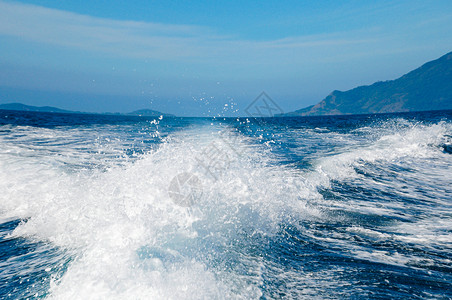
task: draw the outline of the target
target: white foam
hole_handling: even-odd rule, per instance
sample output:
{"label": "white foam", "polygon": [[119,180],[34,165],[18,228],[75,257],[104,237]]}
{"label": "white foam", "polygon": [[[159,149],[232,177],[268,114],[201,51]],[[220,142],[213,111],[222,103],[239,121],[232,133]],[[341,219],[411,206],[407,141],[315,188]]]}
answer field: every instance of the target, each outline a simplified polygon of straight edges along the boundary
{"label": "white foam", "polygon": [[[377,251],[351,243],[349,234],[362,236],[368,239],[379,241],[411,243],[414,247],[424,249],[435,248],[435,251],[450,251],[452,238],[450,219],[452,208],[450,204],[450,196],[452,192],[452,161],[449,154],[443,152],[441,148],[452,132],[452,124],[444,122],[429,125],[415,124],[402,120],[398,120],[393,124],[384,123],[381,127],[362,128],[356,132],[369,131],[372,135],[360,145],[349,147],[347,142],[342,153],[318,159],[312,172],[307,175],[309,181],[318,183],[320,187],[328,189],[334,180],[337,184],[348,183],[350,188],[356,187],[357,191],[361,187],[368,192],[366,198],[359,194],[354,198],[353,193],[339,201],[332,199],[327,201],[320,198],[316,205],[326,211],[331,218],[335,211],[357,212],[361,214],[393,217],[403,220],[384,227],[378,227],[373,224],[368,224],[372,229],[351,225],[346,232],[318,239],[329,243],[336,244],[355,257],[372,261],[398,265],[417,265],[430,264],[418,253],[403,254],[395,252]],[[382,202],[372,198],[372,190],[394,195],[394,200]],[[412,201],[397,201],[398,196]],[[436,263],[440,265],[443,263],[439,257]],[[341,222],[347,222],[344,218]]]}
{"label": "white foam", "polygon": [[[73,253],[74,259],[61,279],[51,284],[51,298],[65,299],[134,298],[257,298],[262,294],[259,288],[260,262],[242,256],[243,263],[250,265],[246,272],[252,274],[239,280],[235,271],[216,269],[207,256],[212,247],[227,248],[239,233],[271,235],[276,232],[280,223],[319,213],[299,197],[318,196],[315,190],[310,191],[303,180],[291,174],[290,170],[272,167],[266,154],[241,140],[237,140],[242,155],[232,153],[228,167],[217,174],[217,179],[209,177],[197,161],[212,142],[225,146],[217,127],[208,127],[194,132],[182,132],[171,137],[157,149],[135,161],[100,169],[82,169],[75,173],[67,170],[64,164],[56,164],[46,155],[24,156],[21,148],[18,156],[2,150],[0,165],[0,189],[4,191],[0,197],[1,208],[5,215],[28,219],[14,231],[13,235],[46,240]],[[203,181],[203,197],[190,209],[175,205],[168,193],[169,182],[180,172],[193,172]],[[13,148],[2,141],[4,147]],[[149,255],[140,256],[143,251]]]}
{"label": "white foam", "polygon": [[[400,203],[381,204],[349,199],[345,201],[325,201],[317,191],[319,187],[328,188],[332,180],[341,181],[360,180],[370,188],[378,184],[355,172],[355,167],[365,168],[366,164],[418,162],[439,158],[442,163],[446,154],[435,148],[451,130],[449,124],[440,123],[432,125],[391,130],[362,144],[350,142],[353,136],[329,134],[333,138],[348,143],[340,153],[317,159],[313,169],[305,173],[274,164],[275,158],[267,147],[258,145],[228,128],[213,126],[197,127],[170,135],[158,148],[133,160],[124,155],[122,141],[111,138],[111,130],[86,129],[82,131],[61,129],[11,128],[13,133],[0,137],[0,208],[5,218],[22,218],[27,220],[14,231],[14,235],[48,241],[68,251],[74,258],[63,277],[52,282],[50,298],[64,299],[183,298],[189,299],[210,298],[259,298],[262,294],[262,260],[239,253],[230,254],[246,267],[246,271],[224,267],[215,256],[216,248],[226,253],[235,244],[260,235],[270,236],[277,232],[281,224],[297,224],[301,219],[311,217],[324,218],[323,210],[330,212],[339,209],[379,215],[396,216],[402,207]],[[376,239],[395,239],[418,243],[437,239],[432,245],[446,246],[451,235],[444,228],[450,224],[430,222],[418,237],[413,227],[420,222],[395,228],[390,234],[353,226],[344,233],[323,238],[312,235],[315,239],[339,245],[356,257],[396,264],[407,264],[417,258],[366,250],[347,241],[346,234],[360,234]],[[176,206],[167,191],[172,179],[182,172],[193,173],[202,181],[203,194],[191,208]],[[213,179],[198,162],[206,157],[206,149],[215,144],[227,153],[219,158],[227,161],[227,167],[216,171]],[[451,164],[436,169],[428,168],[429,178],[445,177],[444,182],[450,182]],[[233,149],[227,147],[223,134],[225,129],[230,139],[236,137]],[[33,140],[46,140],[50,145],[29,147],[31,136]],[[73,144],[54,145],[55,140],[71,140]],[[437,211],[437,220],[441,220],[444,212]],[[10,143],[7,138],[14,138],[16,143]],[[98,138],[103,143],[91,143]],[[301,274],[298,278],[306,278],[307,274]],[[438,202],[447,200],[439,197]],[[85,167],[94,164],[94,168]]]}
{"label": "white foam", "polygon": [[353,144],[342,153],[319,159],[316,165],[316,170],[321,174],[325,175],[329,180],[322,181],[327,185],[331,179],[339,180],[356,176],[354,165],[362,163],[373,163],[378,161],[391,162],[404,158],[429,158],[447,154],[442,154],[439,146],[436,152],[432,146],[438,146],[443,143],[448,132],[452,132],[452,127],[450,123],[440,122],[441,123],[430,125],[417,125],[404,129],[393,128],[393,130],[387,134],[382,134],[379,128],[374,128],[374,133],[382,135],[375,140],[370,137],[368,141],[365,141],[360,145]]}

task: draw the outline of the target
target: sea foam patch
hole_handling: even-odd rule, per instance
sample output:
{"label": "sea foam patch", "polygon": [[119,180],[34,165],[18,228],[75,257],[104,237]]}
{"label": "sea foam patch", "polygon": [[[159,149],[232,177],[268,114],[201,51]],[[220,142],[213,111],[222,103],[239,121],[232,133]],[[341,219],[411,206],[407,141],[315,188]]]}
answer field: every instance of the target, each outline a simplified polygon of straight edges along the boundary
{"label": "sea foam patch", "polygon": [[[347,296],[358,290],[364,292],[367,287],[351,288],[360,280],[348,277],[357,260],[399,267],[444,268],[449,262],[424,257],[419,253],[449,248],[447,223],[441,222],[449,213],[447,200],[436,183],[447,188],[450,164],[439,146],[450,132],[449,122],[423,125],[403,121],[401,126],[384,125],[370,130],[366,128],[345,134],[327,130],[307,130],[304,135],[314,146],[326,140],[336,147],[326,155],[311,153],[312,167],[298,169],[280,162],[281,157],[272,152],[278,141],[262,143],[260,139],[240,133],[231,126],[201,123],[169,134],[137,155],[130,155],[126,138],[134,132],[121,133],[121,128],[106,126],[85,127],[79,133],[77,128],[44,129],[31,127],[10,127],[8,133],[0,137],[0,189],[0,208],[5,217],[24,220],[11,234],[10,238],[44,241],[71,255],[66,267],[58,269],[61,261],[48,262],[48,272],[62,275],[53,277],[47,296],[54,299],[96,298],[258,298],[264,295],[289,295],[302,297],[338,295]],[[180,205],[171,196],[171,181],[184,173],[195,175],[200,193],[187,205]],[[321,260],[336,257],[353,262],[352,266],[322,264]],[[297,130],[288,133],[295,142],[301,143]],[[422,227],[421,235],[417,235],[416,226]],[[384,249],[389,243],[394,250]]]}
{"label": "sea foam patch", "polygon": [[[280,169],[267,165],[265,149],[259,152],[254,145],[249,145],[238,139],[242,154],[232,158],[228,167],[212,178],[199,164],[197,158],[203,158],[205,148],[212,143],[224,143],[220,130],[209,126],[192,134],[185,132],[173,135],[156,149],[134,161],[99,169],[89,169],[68,173],[64,163],[57,165],[43,161],[41,155],[26,158],[5,154],[2,165],[2,209],[9,215],[27,220],[14,230],[13,236],[35,238],[48,241],[73,253],[73,259],[63,276],[51,284],[50,296],[57,298],[115,298],[152,296],[162,298],[198,298],[200,294],[207,298],[237,297],[254,298],[261,295],[259,273],[260,263],[241,254],[234,240],[277,233],[280,222],[286,222],[297,215],[317,213],[314,208],[309,208],[299,196],[298,190],[306,189],[304,181],[292,176],[289,170]],[[203,189],[202,197],[190,208],[176,205],[168,193],[168,187],[173,177],[184,171],[192,172],[198,176]],[[225,265],[217,259],[231,251],[230,259],[238,266],[221,270]],[[239,264],[249,264],[247,269],[238,268]],[[315,191],[306,192],[318,196]]]}

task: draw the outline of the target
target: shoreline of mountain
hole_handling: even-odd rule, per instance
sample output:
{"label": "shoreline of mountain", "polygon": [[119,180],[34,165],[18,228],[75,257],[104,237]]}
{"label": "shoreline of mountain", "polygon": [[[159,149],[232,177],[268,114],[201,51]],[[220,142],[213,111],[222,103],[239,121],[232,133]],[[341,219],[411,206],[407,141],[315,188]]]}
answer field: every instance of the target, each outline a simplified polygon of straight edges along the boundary
{"label": "shoreline of mountain", "polygon": [[79,114],[89,114],[110,115],[131,116],[154,117],[166,116],[167,117],[174,117],[174,115],[160,112],[155,110],[147,109],[143,109],[137,110],[127,113],[108,113],[110,112],[102,113],[83,112],[77,111],[73,111],[61,109],[56,107],[48,106],[35,106],[27,105],[20,103],[8,103],[4,104],[0,104],[0,110],[26,111],[27,112],[43,112],[56,113]]}
{"label": "shoreline of mountain", "polygon": [[420,67],[394,80],[384,81],[377,82],[371,85],[357,87],[347,91],[334,91],[324,99],[317,104],[313,105],[291,112],[277,115],[278,117],[293,116],[349,115],[350,114],[366,114],[387,113],[408,112],[452,109],[452,52],[449,53],[435,60],[426,63]]}

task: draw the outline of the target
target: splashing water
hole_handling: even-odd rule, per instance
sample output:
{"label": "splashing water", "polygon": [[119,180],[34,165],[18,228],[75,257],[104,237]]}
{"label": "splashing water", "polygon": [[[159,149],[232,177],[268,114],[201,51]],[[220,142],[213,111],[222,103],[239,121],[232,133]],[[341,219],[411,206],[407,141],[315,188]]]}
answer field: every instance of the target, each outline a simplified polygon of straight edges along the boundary
{"label": "splashing water", "polygon": [[[52,299],[145,299],[309,298],[377,297],[384,298],[425,297],[451,297],[451,273],[452,159],[445,147],[450,141],[452,127],[450,111],[435,115],[425,114],[403,116],[328,118],[273,119],[263,120],[225,119],[219,120],[164,118],[160,120],[137,118],[79,120],[85,116],[68,115],[63,124],[29,124],[26,119],[0,126],[0,196],[1,228],[0,293],[4,298],[45,297]],[[189,174],[198,180],[196,186],[199,192],[185,205],[175,202],[171,192],[171,182],[181,174]]]}

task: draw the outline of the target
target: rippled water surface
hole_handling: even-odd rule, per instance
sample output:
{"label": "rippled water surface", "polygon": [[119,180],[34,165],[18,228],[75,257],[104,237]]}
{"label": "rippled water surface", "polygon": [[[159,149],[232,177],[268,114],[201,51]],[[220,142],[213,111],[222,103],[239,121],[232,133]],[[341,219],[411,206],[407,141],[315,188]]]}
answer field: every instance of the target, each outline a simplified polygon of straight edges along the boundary
{"label": "rippled water surface", "polygon": [[399,299],[452,298],[452,111],[367,116],[251,119],[151,118],[0,111],[0,298],[101,299],[331,299],[350,298]]}

